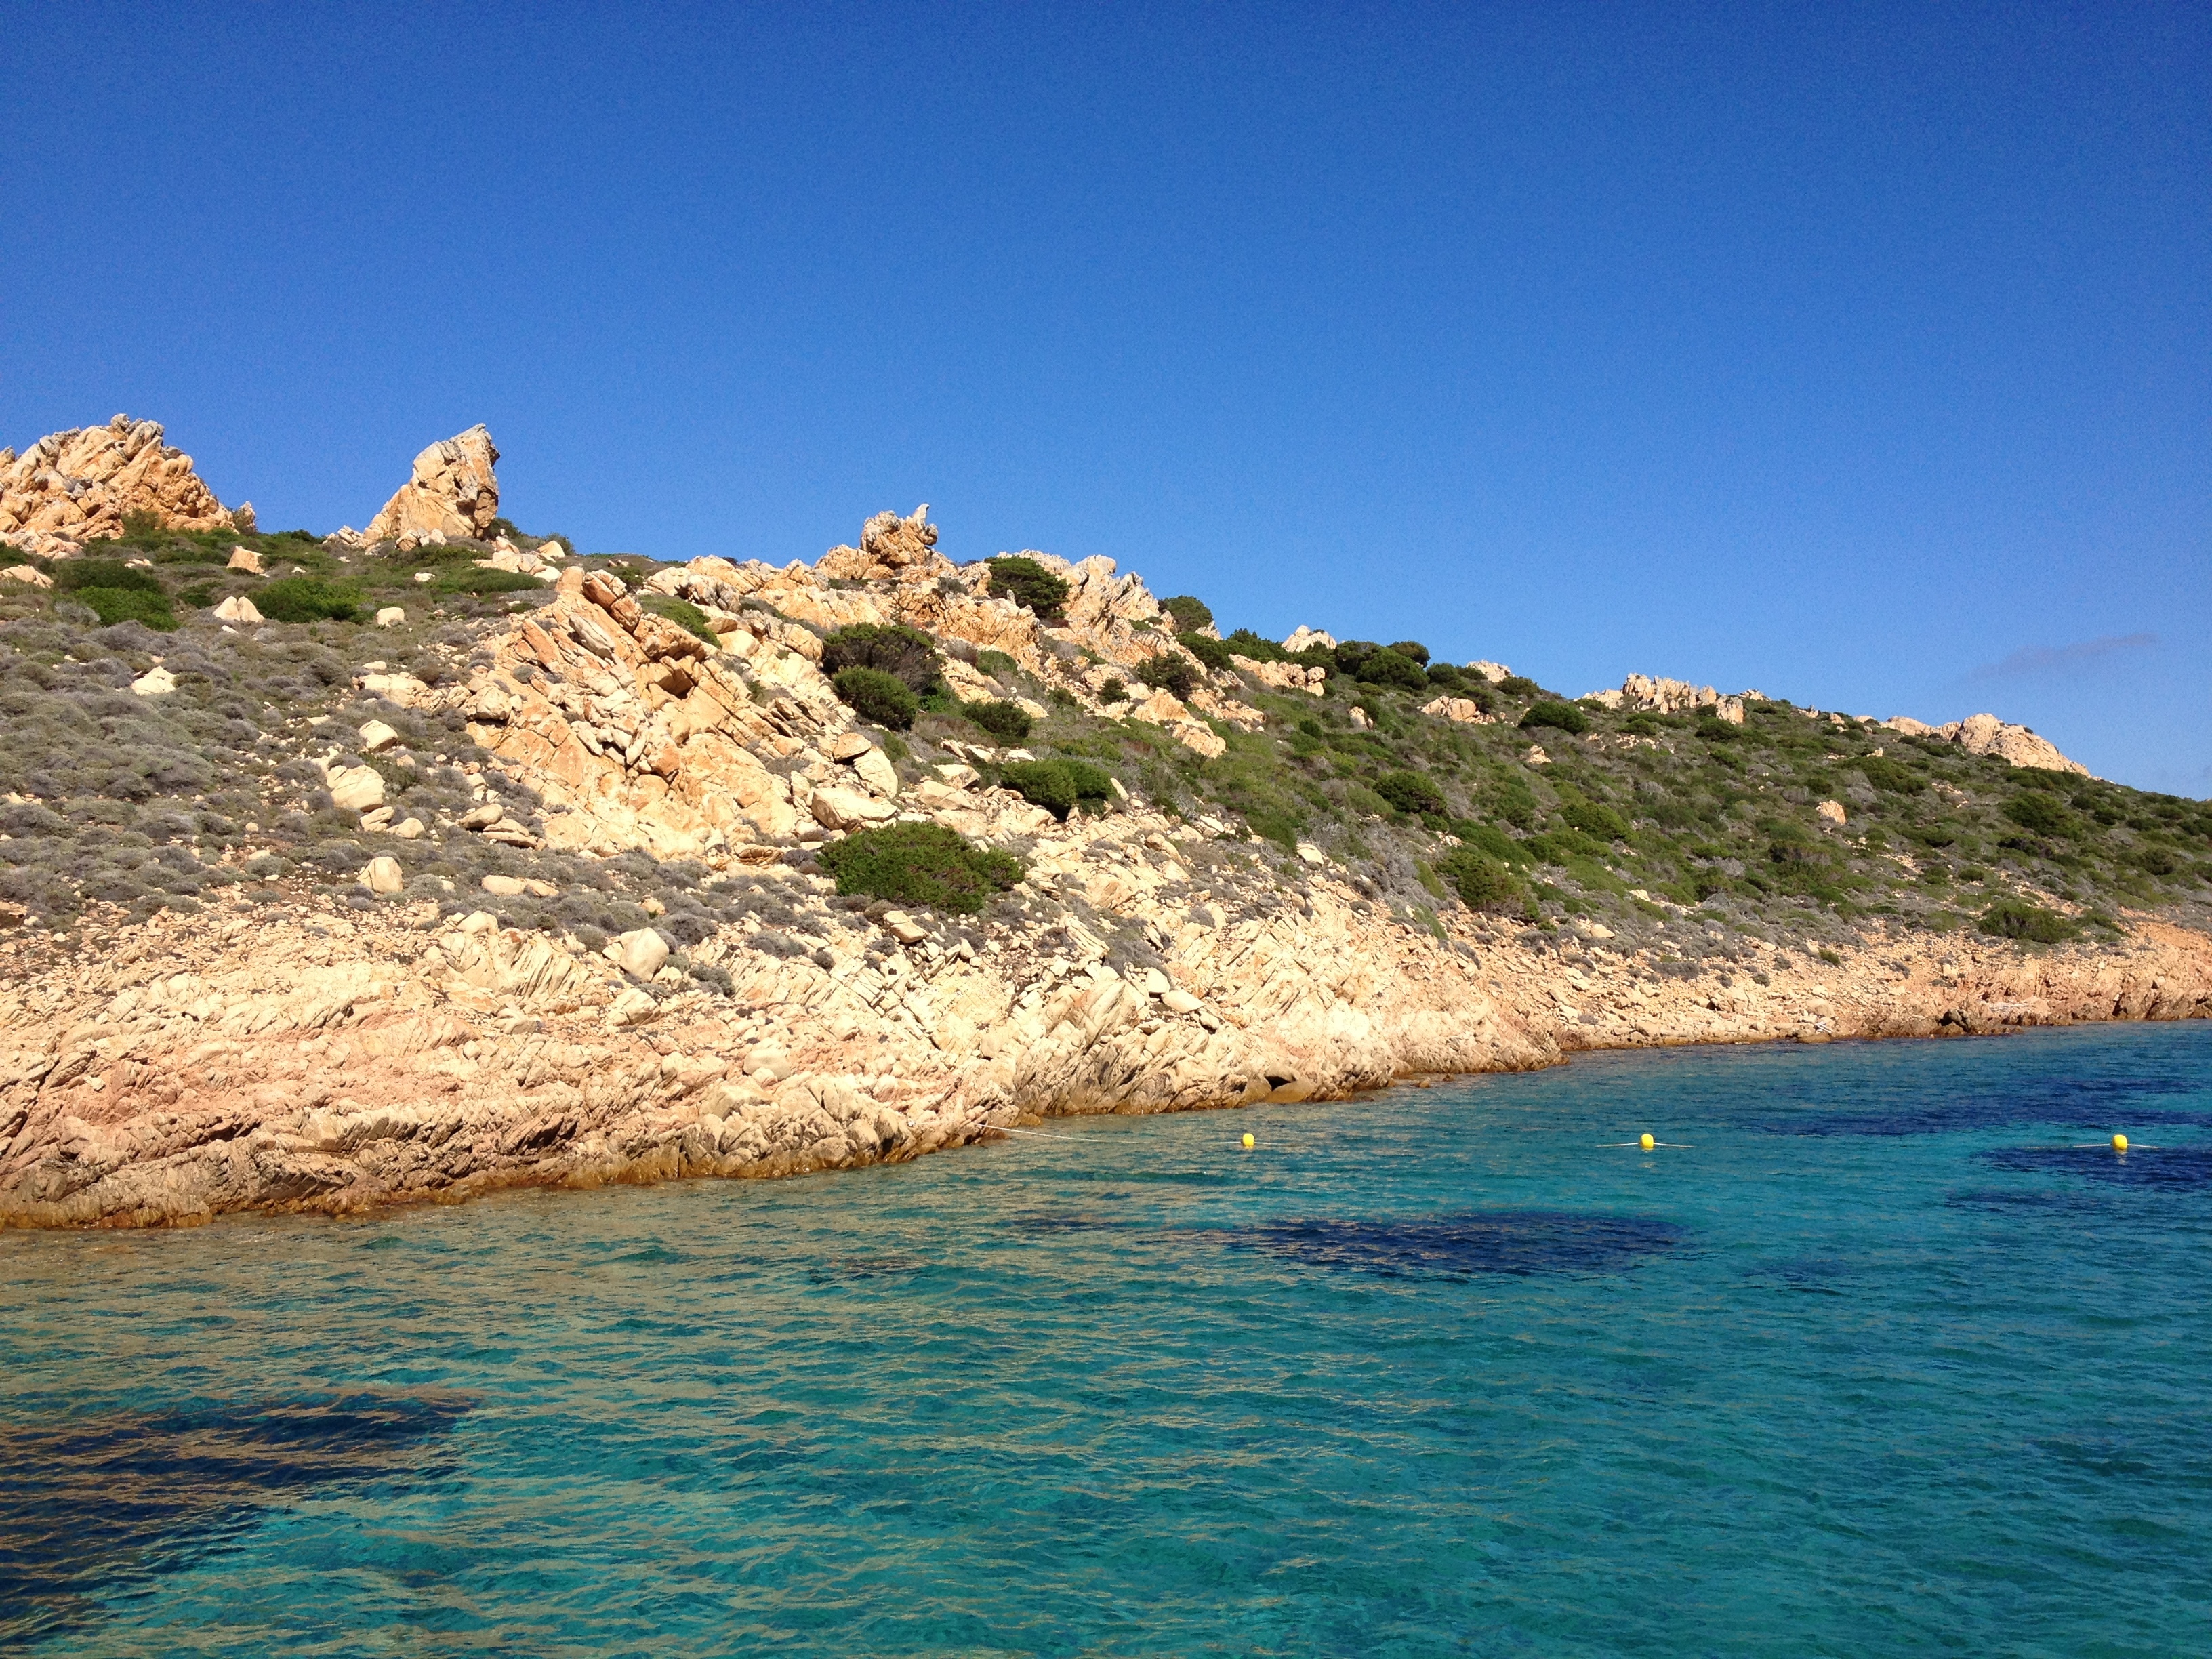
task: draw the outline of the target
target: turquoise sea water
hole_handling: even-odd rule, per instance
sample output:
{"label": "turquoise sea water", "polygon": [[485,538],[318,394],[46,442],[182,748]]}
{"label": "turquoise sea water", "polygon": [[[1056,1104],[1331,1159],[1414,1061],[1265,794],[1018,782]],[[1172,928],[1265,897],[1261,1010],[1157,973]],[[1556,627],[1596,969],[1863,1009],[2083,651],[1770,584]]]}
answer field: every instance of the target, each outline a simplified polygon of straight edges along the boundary
{"label": "turquoise sea water", "polygon": [[[503,1199],[363,1222],[232,1220],[192,1232],[0,1236],[0,1644],[52,1654],[884,1654],[2179,1655],[2212,1648],[2212,1028],[2076,1030],[1992,1040],[1594,1055],[1543,1075],[1471,1079],[1349,1103],[1047,1124],[1048,1133],[858,1175]],[[1686,1150],[1601,1149],[1647,1128]]]}

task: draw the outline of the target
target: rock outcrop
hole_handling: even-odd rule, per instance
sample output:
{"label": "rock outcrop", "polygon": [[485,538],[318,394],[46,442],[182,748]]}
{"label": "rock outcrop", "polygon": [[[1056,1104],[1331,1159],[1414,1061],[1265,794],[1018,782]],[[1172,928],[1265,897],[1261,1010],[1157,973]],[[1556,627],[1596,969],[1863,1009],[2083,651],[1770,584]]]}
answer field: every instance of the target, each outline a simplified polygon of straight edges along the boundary
{"label": "rock outcrop", "polygon": [[2086,776],[2088,769],[2063,754],[2056,746],[2026,726],[2003,722],[1991,714],[1983,713],[1935,727],[1909,717],[1897,716],[1881,723],[1887,727],[1909,736],[1931,738],[1954,744],[1972,755],[1996,755],[2016,767],[2045,769]]}
{"label": "rock outcrop", "polygon": [[237,528],[237,520],[197,475],[191,459],[165,443],[162,425],[118,414],[107,425],[58,432],[43,438],[18,458],[12,450],[0,449],[0,539],[46,556],[71,556],[88,542],[121,536],[127,516],[149,513],[175,528],[194,531]]}
{"label": "rock outcrop", "polygon": [[486,428],[481,422],[453,438],[431,444],[415,458],[410,480],[390,499],[362,533],[363,543],[398,542],[404,548],[458,538],[489,539],[499,512],[499,492],[493,468],[500,456]]}
{"label": "rock outcrop", "polygon": [[1668,714],[1688,713],[1710,707],[1720,720],[1740,726],[1743,722],[1745,698],[1757,694],[1719,695],[1712,686],[1694,686],[1686,682],[1631,672],[1618,690],[1607,690],[1587,694],[1585,700],[1614,709],[1645,710]]}

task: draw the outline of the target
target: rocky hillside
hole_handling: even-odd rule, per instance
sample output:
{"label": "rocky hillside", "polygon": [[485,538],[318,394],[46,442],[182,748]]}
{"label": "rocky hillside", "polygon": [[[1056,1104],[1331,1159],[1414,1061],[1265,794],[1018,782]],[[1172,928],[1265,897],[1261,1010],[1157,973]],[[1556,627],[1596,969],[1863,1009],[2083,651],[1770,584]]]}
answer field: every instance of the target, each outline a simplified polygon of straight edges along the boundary
{"label": "rocky hillside", "polygon": [[0,1223],[125,1224],[191,1219],[246,1206],[343,1211],[499,1187],[786,1171],[915,1156],[1048,1112],[1166,1109],[1344,1094],[1413,1073],[1541,1065],[1593,1045],[1979,1031],[2058,1019],[2199,1017],[2212,1008],[2212,808],[2101,783],[1990,717],[1930,730],[1632,675],[1619,691],[1570,701],[1491,663],[1437,663],[1423,646],[1222,633],[1197,599],[1160,599],[1107,559],[951,559],[926,514],[881,514],[812,565],[591,556],[501,517],[490,436],[480,427],[426,450],[366,532],[265,534],[174,483],[126,496],[109,468],[111,512],[0,544]]}

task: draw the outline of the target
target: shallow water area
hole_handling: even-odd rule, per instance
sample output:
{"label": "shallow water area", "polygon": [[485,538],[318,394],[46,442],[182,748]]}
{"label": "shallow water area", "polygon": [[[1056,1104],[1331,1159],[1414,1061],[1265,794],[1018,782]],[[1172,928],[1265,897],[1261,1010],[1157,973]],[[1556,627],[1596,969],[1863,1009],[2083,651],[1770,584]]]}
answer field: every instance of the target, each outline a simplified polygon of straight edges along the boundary
{"label": "shallow water area", "polygon": [[[1468,1079],[1359,1101],[1163,1118],[1049,1121],[1042,1133],[889,1169],[790,1181],[520,1195],[360,1222],[235,1219],[171,1234],[0,1235],[0,1306],[10,1339],[0,1400],[0,1644],[51,1654],[958,1654],[2177,1655],[2212,1647],[2212,1028],[2089,1028],[1999,1039],[1591,1054],[1546,1074]],[[1680,1149],[1622,1147],[1647,1128]]]}

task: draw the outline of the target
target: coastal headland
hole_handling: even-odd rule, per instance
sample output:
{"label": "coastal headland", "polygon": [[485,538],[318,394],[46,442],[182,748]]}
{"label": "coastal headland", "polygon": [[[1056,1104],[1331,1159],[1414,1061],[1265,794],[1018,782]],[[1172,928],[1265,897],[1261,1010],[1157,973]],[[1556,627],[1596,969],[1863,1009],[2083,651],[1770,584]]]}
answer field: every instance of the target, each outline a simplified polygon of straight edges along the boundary
{"label": "coastal headland", "polygon": [[2212,1015],[2212,808],[2097,781],[2039,736],[1986,714],[1942,725],[1847,714],[1636,673],[1601,693],[1563,696],[1492,662],[1440,663],[1423,646],[1222,633],[1197,598],[1159,599],[1113,562],[1026,552],[955,563],[926,514],[884,513],[812,564],[587,554],[507,520],[483,428],[429,447],[365,532],[267,534],[216,501],[153,423],[118,419],[0,459],[0,1226],[191,1224],[239,1210],[353,1213],[513,1188],[796,1173],[916,1158],[1058,1113],[1164,1111],[1348,1097],[1409,1076],[1543,1066],[1595,1047],[1988,1034],[2041,1024]]}

